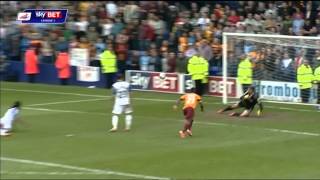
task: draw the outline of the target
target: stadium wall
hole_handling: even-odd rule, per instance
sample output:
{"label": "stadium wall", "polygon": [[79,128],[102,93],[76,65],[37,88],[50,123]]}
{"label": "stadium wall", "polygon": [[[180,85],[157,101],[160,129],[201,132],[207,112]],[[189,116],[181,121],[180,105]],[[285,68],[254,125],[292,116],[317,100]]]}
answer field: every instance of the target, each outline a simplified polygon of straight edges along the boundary
{"label": "stadium wall", "polygon": [[[24,64],[23,62],[13,61],[6,61],[7,65],[5,66],[1,72],[0,80],[22,82],[26,82],[28,81],[28,77],[24,72]],[[57,70],[54,65],[50,64],[39,63],[39,69],[40,73],[37,76],[35,81],[36,83],[55,84],[60,84],[60,81],[58,77]],[[90,86],[100,87],[101,88],[105,87],[106,81],[105,77],[99,70],[99,77],[98,81],[94,82],[92,82],[80,81],[78,75],[78,68],[75,66],[71,66],[71,77],[69,80],[69,85],[85,86],[89,87]]]}
{"label": "stadium wall", "polygon": [[[194,84],[189,75],[176,73],[164,73],[164,78],[160,77],[160,72],[137,71],[133,70],[128,70],[126,73],[126,80],[132,85],[132,89],[143,91],[152,91],[170,93],[183,93],[188,89],[192,88]],[[255,81],[255,84],[263,99],[284,102],[300,102],[300,92],[297,83],[270,81]],[[69,81],[69,85],[83,86],[87,87],[92,86],[100,88],[104,88],[107,80],[98,67],[80,66],[71,66],[72,75]],[[24,63],[16,61],[6,61],[7,65],[2,67],[0,73],[0,80],[23,82],[27,82],[28,78],[24,71]],[[54,65],[40,63],[39,66],[40,72],[37,76],[36,83],[53,84],[60,84],[60,81],[57,75],[57,71]],[[210,96],[215,96],[222,97],[224,89],[223,82],[223,78],[220,76],[210,76],[208,80],[208,86],[206,89],[206,93]],[[227,77],[227,88],[228,98],[238,98],[242,94],[240,85],[235,78]],[[316,93],[315,88],[311,90],[310,103],[316,103]]]}

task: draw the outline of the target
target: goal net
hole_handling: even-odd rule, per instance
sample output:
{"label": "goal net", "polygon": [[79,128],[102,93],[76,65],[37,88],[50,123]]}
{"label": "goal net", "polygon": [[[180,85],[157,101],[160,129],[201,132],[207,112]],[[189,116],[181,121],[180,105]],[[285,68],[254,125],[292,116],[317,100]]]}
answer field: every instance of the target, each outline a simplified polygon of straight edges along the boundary
{"label": "goal net", "polygon": [[[320,37],[291,36],[281,35],[252,34],[238,33],[223,33],[223,97],[223,103],[229,103],[237,100],[234,98],[239,98],[243,92],[244,85],[241,83],[237,74],[240,61],[241,58],[248,58],[252,65],[252,84],[258,92],[260,97],[265,101],[268,101],[284,103],[302,103],[301,91],[297,82],[297,68],[306,61],[312,68],[313,72],[320,62]],[[315,104],[317,95],[316,91],[317,85],[315,83],[310,91],[308,102],[307,104]],[[229,79],[233,78],[237,78],[237,82],[235,86],[230,86]]]}

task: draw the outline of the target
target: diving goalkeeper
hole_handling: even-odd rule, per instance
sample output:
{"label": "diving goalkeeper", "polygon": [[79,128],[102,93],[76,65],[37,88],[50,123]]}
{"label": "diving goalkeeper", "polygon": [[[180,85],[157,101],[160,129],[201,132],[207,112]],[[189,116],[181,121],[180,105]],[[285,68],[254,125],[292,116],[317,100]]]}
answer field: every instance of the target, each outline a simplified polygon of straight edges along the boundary
{"label": "diving goalkeeper", "polygon": [[240,101],[235,104],[227,106],[226,108],[222,109],[219,110],[218,113],[222,114],[223,112],[239,108],[244,108],[244,110],[242,113],[234,112],[230,113],[229,116],[233,116],[248,117],[253,110],[256,104],[258,104],[259,108],[257,112],[257,115],[260,116],[262,112],[263,108],[263,106],[261,102],[258,97],[258,95],[255,91],[255,89],[252,85],[251,87],[249,87],[247,91],[240,97]]}

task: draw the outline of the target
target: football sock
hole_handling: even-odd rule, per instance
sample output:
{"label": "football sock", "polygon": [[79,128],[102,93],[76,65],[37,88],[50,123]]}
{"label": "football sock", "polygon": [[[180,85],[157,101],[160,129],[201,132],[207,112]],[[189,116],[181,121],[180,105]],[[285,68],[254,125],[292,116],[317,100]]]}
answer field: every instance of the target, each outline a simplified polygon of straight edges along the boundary
{"label": "football sock", "polygon": [[126,114],[125,121],[126,125],[126,129],[130,129],[132,122],[132,116],[133,115],[129,114],[127,116]]}
{"label": "football sock", "polygon": [[192,129],[193,121],[194,120],[191,120],[188,128],[190,131]]}
{"label": "football sock", "polygon": [[118,125],[118,123],[119,117],[117,115],[113,115],[112,118],[112,124],[113,128],[117,129]]}
{"label": "football sock", "polygon": [[190,124],[191,123],[187,120],[185,120],[184,123],[184,127],[183,132],[184,132],[189,128]]}

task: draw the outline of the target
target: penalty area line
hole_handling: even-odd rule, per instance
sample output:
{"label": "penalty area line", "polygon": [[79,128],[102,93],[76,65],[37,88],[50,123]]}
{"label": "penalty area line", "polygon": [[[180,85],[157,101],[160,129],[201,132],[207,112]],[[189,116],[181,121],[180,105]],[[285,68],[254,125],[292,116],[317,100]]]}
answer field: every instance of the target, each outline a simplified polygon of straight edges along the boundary
{"label": "penalty area line", "polygon": [[48,162],[34,161],[35,160],[20,159],[5,157],[1,157],[0,160],[3,161],[17,162],[18,163],[31,164],[43,166],[52,167],[62,168],[67,169],[85,172],[96,173],[101,174],[112,175],[116,175],[120,176],[129,177],[140,179],[155,179],[164,180],[168,180],[171,178],[163,177],[152,176],[137,174],[120,172],[118,171],[105,170],[88,168],[74,166],[61,164]]}

